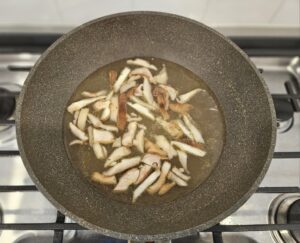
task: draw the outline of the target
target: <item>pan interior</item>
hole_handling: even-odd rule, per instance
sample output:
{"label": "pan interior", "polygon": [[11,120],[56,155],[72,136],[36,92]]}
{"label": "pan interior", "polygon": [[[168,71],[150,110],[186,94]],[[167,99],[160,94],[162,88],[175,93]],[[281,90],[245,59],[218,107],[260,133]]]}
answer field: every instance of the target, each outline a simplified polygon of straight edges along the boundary
{"label": "pan interior", "polygon": [[[215,167],[222,151],[224,140],[225,129],[223,116],[215,96],[203,80],[193,73],[179,64],[158,58],[149,58],[142,57],[157,66],[159,71],[164,63],[168,72],[169,80],[169,84],[178,90],[180,95],[196,88],[200,88],[204,91],[199,93],[188,103],[194,106],[190,114],[202,132],[205,142],[205,149],[208,153],[203,158],[188,155],[188,167],[190,171],[191,179],[188,183],[188,187],[176,187],[164,196],[152,195],[145,193],[140,197],[137,203],[142,204],[153,204],[162,203],[174,200],[190,192],[200,185],[209,175]],[[135,187],[131,187],[127,192],[115,194],[112,186],[98,184],[90,181],[90,176],[94,171],[103,172],[105,160],[98,160],[95,156],[92,147],[88,145],[77,145],[69,146],[69,144],[75,137],[71,133],[68,124],[73,121],[73,115],[66,111],[64,117],[64,137],[65,147],[71,162],[80,175],[97,188],[97,192],[108,198],[126,203],[131,203],[132,197],[132,193]],[[108,78],[108,71],[115,70],[119,73],[126,65],[126,59],[122,59],[101,67],[92,73],[80,83],[71,97],[68,104],[83,99],[81,93],[84,91],[96,92],[100,90],[110,90]],[[145,137],[154,142],[154,135],[164,134],[170,142],[172,139],[158,124],[144,117],[140,123],[144,124],[147,128]],[[178,157],[171,159],[172,166],[181,167]],[[101,118],[101,112],[95,112],[91,104],[88,111]],[[132,146],[133,153],[127,157],[141,155]],[[113,150],[112,145],[105,145],[109,155]],[[136,112],[127,106],[127,113]],[[176,115],[172,114],[171,120],[179,117]],[[108,121],[104,124],[114,124]],[[116,137],[121,136],[117,132]],[[158,73],[151,71],[155,74]]]}

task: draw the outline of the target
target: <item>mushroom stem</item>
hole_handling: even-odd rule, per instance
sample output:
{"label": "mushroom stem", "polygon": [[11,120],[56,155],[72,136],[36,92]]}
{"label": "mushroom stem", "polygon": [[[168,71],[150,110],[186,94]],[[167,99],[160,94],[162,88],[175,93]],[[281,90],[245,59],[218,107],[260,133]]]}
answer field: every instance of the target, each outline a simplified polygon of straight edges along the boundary
{"label": "mushroom stem", "polygon": [[83,99],[79,101],[75,102],[68,106],[67,111],[68,109],[68,112],[72,113],[88,105],[97,101],[98,100],[104,99],[107,96],[99,96],[99,97]]}
{"label": "mushroom stem", "polygon": [[125,67],[121,72],[119,76],[115,82],[113,88],[115,93],[117,93],[125,80],[126,80],[131,70],[127,67]]}
{"label": "mushroom stem", "polygon": [[176,184],[176,183],[172,181],[173,182],[167,183],[166,183],[163,185],[162,186],[159,191],[158,194],[159,195],[161,196],[165,194],[173,188]]}
{"label": "mushroom stem", "polygon": [[91,180],[98,183],[108,185],[116,185],[117,183],[116,177],[114,176],[107,177],[102,175],[102,174],[98,172],[94,172],[91,176]]}
{"label": "mushroom stem", "polygon": [[173,167],[172,170],[173,173],[177,176],[186,181],[190,180],[191,178],[191,177],[182,173],[177,167]]}
{"label": "mushroom stem", "polygon": [[107,159],[104,165],[104,169],[105,168],[109,166],[114,162],[119,160],[120,159],[129,155],[130,153],[131,155],[131,150],[129,148],[125,147],[120,147],[116,149],[110,154],[110,155]]}
{"label": "mushroom stem", "polygon": [[157,193],[163,185],[165,183],[166,179],[167,176],[170,170],[171,166],[171,164],[169,162],[165,161],[162,166],[161,171],[160,177],[159,178],[155,183],[148,188],[148,193],[153,194]]}
{"label": "mushroom stem", "polygon": [[88,138],[84,132],[77,127],[71,122],[69,124],[70,129],[73,134],[74,135],[81,140],[84,141],[88,140]]}
{"label": "mushroom stem", "polygon": [[193,155],[201,157],[205,156],[206,152],[198,148],[191,146],[187,144],[175,141],[172,141],[171,144],[188,153]]}
{"label": "mushroom stem", "polygon": [[179,186],[184,187],[188,186],[187,182],[182,179],[176,175],[172,172],[169,172],[167,178],[172,181],[173,181]]}
{"label": "mushroom stem", "polygon": [[135,103],[127,102],[128,105],[135,110],[144,116],[154,121],[155,119],[154,115],[145,107],[137,103],[133,104]]}
{"label": "mushroom stem", "polygon": [[133,198],[132,202],[135,203],[136,201],[149,186],[154,183],[159,176],[160,176],[161,172],[159,170],[155,170],[147,179],[137,187],[133,193]]}
{"label": "mushroom stem", "polygon": [[136,157],[124,159],[122,159],[120,163],[117,163],[117,164],[106,171],[103,172],[103,175],[107,176],[111,176],[122,172],[128,169],[136,166],[140,163],[141,159],[141,157],[140,156],[136,156]]}
{"label": "mushroom stem", "polygon": [[132,168],[123,174],[120,178],[118,183],[114,189],[113,191],[117,193],[119,192],[123,192],[128,190],[129,186],[133,184],[137,179],[139,175],[139,170],[136,168]]}
{"label": "mushroom stem", "polygon": [[128,129],[126,133],[124,133],[122,140],[122,145],[128,147],[132,146],[133,145],[133,141],[137,128],[137,122],[130,122],[127,129]]}

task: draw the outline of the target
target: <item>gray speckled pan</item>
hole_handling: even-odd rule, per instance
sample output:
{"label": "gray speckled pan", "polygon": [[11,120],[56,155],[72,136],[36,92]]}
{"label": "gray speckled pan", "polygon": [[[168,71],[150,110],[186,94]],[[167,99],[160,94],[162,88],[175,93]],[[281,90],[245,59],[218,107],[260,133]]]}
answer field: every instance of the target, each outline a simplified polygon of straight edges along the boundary
{"label": "gray speckled pan", "polygon": [[[200,23],[181,17],[169,14],[149,12],[132,12],[113,15],[95,20],[77,28],[56,41],[42,56],[32,70],[26,81],[18,101],[17,116],[17,126],[18,142],[22,158],[29,173],[39,189],[59,210],[85,227],[95,230],[106,235],[118,238],[143,240],[182,237],[210,227],[232,213],[245,202],[258,186],[267,170],[273,153],[276,131],[274,110],[272,100],[265,84],[257,70],[246,55],[236,46],[220,34]],[[153,206],[131,205],[112,200],[104,197],[75,171],[66,154],[63,137],[63,115],[68,101],[78,84],[91,73],[99,67],[117,60],[136,56],[149,56],[162,58],[182,65],[201,77],[207,83],[218,99],[224,115],[226,129],[224,150],[215,169],[204,183],[192,192],[171,202]]]}

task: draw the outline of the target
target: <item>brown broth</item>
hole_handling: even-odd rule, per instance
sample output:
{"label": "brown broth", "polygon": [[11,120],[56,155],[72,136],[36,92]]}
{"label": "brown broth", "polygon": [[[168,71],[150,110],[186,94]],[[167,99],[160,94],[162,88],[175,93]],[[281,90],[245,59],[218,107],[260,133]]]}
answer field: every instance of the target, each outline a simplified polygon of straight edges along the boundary
{"label": "brown broth", "polygon": [[[165,195],[161,196],[156,195],[152,196],[146,192],[137,200],[136,204],[153,204],[167,202],[183,196],[193,190],[206,180],[216,165],[223,149],[225,131],[223,117],[214,95],[205,83],[198,77],[190,71],[180,65],[164,60],[156,58],[144,58],[161,69],[163,63],[166,65],[169,78],[168,83],[182,94],[196,88],[201,88],[206,90],[206,92],[200,92],[189,102],[195,108],[189,113],[196,122],[198,127],[201,131],[205,141],[205,149],[207,152],[206,156],[202,158],[193,156],[188,154],[188,165],[191,175],[191,179],[188,183],[188,187],[175,187]],[[72,121],[74,117],[66,111],[64,119],[64,132],[65,146],[70,160],[75,168],[91,183],[96,187],[98,192],[109,198],[127,203],[131,203],[132,199],[133,186],[126,192],[117,194],[112,192],[114,186],[101,185],[90,181],[90,175],[95,171],[104,172],[104,161],[98,160],[95,156],[91,147],[87,146],[75,145],[70,147],[68,144],[75,138],[69,130],[68,123]],[[126,60],[120,60],[103,67],[101,67],[91,74],[84,80],[80,84],[71,98],[68,104],[84,98],[81,95],[82,91],[87,91],[94,92],[105,89],[109,90],[108,71],[113,69],[119,73],[126,65]],[[158,125],[148,119],[143,117],[141,123],[147,126],[146,134],[145,136],[154,142],[153,134],[163,134],[170,140],[170,136],[163,131]],[[171,160],[171,164],[181,167],[177,157]],[[106,145],[109,155],[112,151],[111,145]],[[89,106],[91,112],[96,115],[102,115],[93,111],[92,106]],[[131,149],[135,151],[129,157],[137,155],[136,149]],[[131,108],[127,107],[129,113],[134,111]],[[209,110],[212,108],[217,108],[217,110]],[[105,122],[105,124],[111,124],[111,122]]]}

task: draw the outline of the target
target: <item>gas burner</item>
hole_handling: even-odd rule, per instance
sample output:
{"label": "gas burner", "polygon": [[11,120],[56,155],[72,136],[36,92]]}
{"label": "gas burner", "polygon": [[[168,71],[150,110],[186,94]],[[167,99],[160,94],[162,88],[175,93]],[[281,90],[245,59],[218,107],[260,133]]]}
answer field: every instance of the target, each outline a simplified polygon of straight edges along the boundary
{"label": "gas burner", "polygon": [[289,131],[292,127],[294,123],[294,112],[293,108],[291,104],[288,100],[278,99],[273,99],[274,104],[276,112],[277,122],[277,132],[282,133]]}
{"label": "gas burner", "polygon": [[[273,200],[270,206],[269,213],[269,223],[274,224],[293,224],[300,223],[300,194],[281,194]],[[300,231],[292,230],[291,231],[285,230],[278,231],[270,231],[275,241],[279,243],[295,243],[300,242]]]}
{"label": "gas burner", "polygon": [[[0,121],[7,121],[14,120],[14,114],[16,106],[16,101],[14,95],[11,93],[16,92],[20,92],[22,86],[15,84],[1,83],[0,92]],[[15,130],[13,125],[2,124],[4,125],[0,125],[0,144],[5,145],[13,140],[15,140]]]}
{"label": "gas burner", "polygon": [[15,108],[16,103],[14,97],[10,96],[10,91],[4,88],[0,88],[0,118],[1,120],[5,120],[9,119],[13,115]]}

